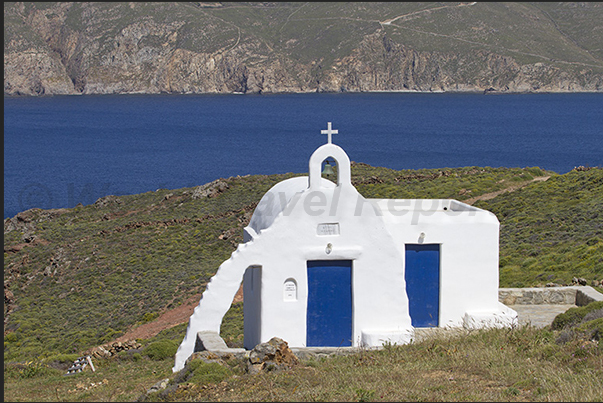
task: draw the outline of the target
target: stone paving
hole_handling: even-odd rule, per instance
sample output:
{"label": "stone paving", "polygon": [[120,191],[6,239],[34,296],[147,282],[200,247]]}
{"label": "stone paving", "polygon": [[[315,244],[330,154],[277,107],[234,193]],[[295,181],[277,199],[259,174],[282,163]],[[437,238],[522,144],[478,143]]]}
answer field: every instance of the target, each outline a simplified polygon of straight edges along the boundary
{"label": "stone paving", "polygon": [[[535,327],[543,328],[551,324],[555,317],[559,314],[566,312],[570,308],[578,306],[574,304],[519,304],[517,305],[508,305],[508,307],[516,311],[518,315],[518,322],[520,326],[528,324]],[[423,341],[427,339],[447,337],[460,336],[470,333],[472,331],[459,327],[457,328],[416,328],[414,340],[417,342]]]}
{"label": "stone paving", "polygon": [[578,306],[574,304],[541,304],[539,305],[509,305],[509,307],[517,312],[519,325],[529,324],[536,327],[545,327],[551,324],[554,319],[557,315],[565,312],[570,308]]}
{"label": "stone paving", "polygon": [[518,315],[518,321],[520,325],[529,324],[538,327],[545,327],[551,324],[555,317],[573,307],[582,306],[594,301],[603,301],[603,295],[591,286],[565,286],[563,287],[527,288],[503,288],[499,289],[499,300],[510,308],[516,311]]}

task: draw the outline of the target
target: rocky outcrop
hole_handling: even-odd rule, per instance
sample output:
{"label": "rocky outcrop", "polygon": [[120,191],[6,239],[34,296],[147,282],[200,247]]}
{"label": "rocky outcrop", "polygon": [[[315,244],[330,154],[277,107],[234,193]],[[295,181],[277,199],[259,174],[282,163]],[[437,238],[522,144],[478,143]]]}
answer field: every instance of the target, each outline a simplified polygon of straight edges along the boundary
{"label": "rocky outcrop", "polygon": [[351,92],[380,91],[475,92],[499,91],[504,92],[589,92],[603,91],[603,76],[590,73],[586,70],[580,74],[574,74],[543,63],[537,63],[530,65],[520,65],[514,58],[482,50],[467,54],[419,52],[391,40],[380,31],[373,35],[367,37],[353,53],[339,62],[333,72],[329,73],[319,89],[323,91],[346,91]]}
{"label": "rocky outcrop", "polygon": [[217,179],[211,182],[197,187],[193,192],[191,197],[193,199],[212,198],[217,196],[227,190],[229,186],[227,182],[221,179]]}
{"label": "rocky outcrop", "polygon": [[4,94],[14,95],[75,94],[73,83],[70,79],[66,67],[59,53],[49,45],[53,38],[61,36],[56,34],[60,31],[61,19],[49,18],[41,12],[37,11],[27,12],[23,3],[16,3],[12,8],[5,4],[4,21],[4,34],[5,38],[4,53]]}
{"label": "rocky outcrop", "polygon": [[[603,92],[603,75],[589,67],[563,69],[551,62],[521,63],[511,56],[486,48],[468,51],[419,51],[397,39],[392,39],[384,28],[377,25],[351,45],[342,42],[333,49],[334,57],[298,55],[294,46],[297,38],[281,43],[281,31],[271,37],[251,29],[262,24],[253,22],[247,29],[225,19],[201,14],[205,19],[198,28],[182,8],[192,13],[191,5],[177,3],[144,9],[146,3],[50,3],[37,7],[31,3],[13,3],[5,6],[4,95],[99,94],[147,93],[277,93],[300,92],[439,91],[472,92]],[[223,7],[218,2],[211,7]],[[340,51],[344,47],[350,51]]]}
{"label": "rocky outcrop", "polygon": [[135,340],[129,340],[124,342],[114,342],[107,344],[95,347],[91,349],[84,352],[84,355],[88,355],[95,358],[106,358],[114,356],[123,351],[134,350],[138,350],[142,347],[141,343]]}
{"label": "rocky outcrop", "polygon": [[282,339],[277,337],[273,337],[267,342],[256,345],[249,355],[248,368],[249,373],[256,374],[262,371],[276,371],[290,368],[298,364],[299,360],[289,347],[287,342]]}

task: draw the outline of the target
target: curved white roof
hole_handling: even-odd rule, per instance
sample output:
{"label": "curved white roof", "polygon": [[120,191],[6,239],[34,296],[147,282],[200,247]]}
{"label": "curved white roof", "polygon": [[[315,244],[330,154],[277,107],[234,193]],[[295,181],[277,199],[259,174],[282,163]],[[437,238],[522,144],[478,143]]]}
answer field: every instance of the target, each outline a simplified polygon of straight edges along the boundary
{"label": "curved white roof", "polygon": [[[309,176],[301,176],[287,179],[276,184],[264,195],[256,207],[250,221],[249,226],[258,234],[264,229],[269,227],[280,212],[284,210],[289,202],[295,194],[307,190],[309,186]],[[321,185],[326,188],[335,188],[336,184],[322,177]]]}

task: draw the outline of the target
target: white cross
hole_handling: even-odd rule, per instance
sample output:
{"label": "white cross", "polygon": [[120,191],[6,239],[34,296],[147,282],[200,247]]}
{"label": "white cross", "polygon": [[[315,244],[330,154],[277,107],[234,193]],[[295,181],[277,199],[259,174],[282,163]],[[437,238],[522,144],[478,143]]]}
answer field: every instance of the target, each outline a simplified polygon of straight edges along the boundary
{"label": "white cross", "polygon": [[331,126],[331,122],[328,122],[328,129],[326,130],[321,130],[321,134],[327,134],[328,136],[328,143],[330,144],[332,141],[332,134],[338,134],[338,130],[332,130]]}

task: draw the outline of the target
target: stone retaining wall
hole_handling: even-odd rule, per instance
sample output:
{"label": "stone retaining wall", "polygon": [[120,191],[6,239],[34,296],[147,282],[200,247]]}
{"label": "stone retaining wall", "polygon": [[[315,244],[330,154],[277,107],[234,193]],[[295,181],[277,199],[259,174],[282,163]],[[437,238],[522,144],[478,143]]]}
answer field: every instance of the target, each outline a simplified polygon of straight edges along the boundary
{"label": "stone retaining wall", "polygon": [[135,340],[130,340],[123,342],[115,342],[99,346],[85,352],[85,355],[89,355],[95,358],[110,357],[122,351],[126,350],[137,349],[141,348],[141,344]]}
{"label": "stone retaining wall", "polygon": [[499,288],[499,301],[506,305],[531,305],[554,304],[574,304],[578,306],[583,306],[595,301],[603,301],[603,295],[592,287],[588,286],[567,286],[563,287],[525,288]]}

